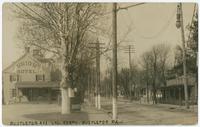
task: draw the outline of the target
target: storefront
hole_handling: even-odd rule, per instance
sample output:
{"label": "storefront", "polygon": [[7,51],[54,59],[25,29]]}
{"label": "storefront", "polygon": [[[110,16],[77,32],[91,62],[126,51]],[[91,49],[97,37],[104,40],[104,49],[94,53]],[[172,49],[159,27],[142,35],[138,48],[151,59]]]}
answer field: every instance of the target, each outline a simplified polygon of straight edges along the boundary
{"label": "storefront", "polygon": [[[158,101],[161,103],[172,104],[180,105],[184,105],[185,101],[183,79],[183,77],[177,77],[179,78],[169,80],[168,82],[167,80],[167,86],[163,87],[161,87],[162,98]],[[189,103],[192,104],[196,104],[195,95],[195,78],[191,76],[188,76],[187,81],[188,95],[189,99]]]}

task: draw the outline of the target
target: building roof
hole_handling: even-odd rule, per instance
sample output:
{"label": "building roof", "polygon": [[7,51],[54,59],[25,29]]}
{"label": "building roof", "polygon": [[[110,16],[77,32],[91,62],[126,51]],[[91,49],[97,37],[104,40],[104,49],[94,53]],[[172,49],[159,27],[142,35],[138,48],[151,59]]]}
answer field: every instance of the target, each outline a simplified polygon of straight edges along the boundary
{"label": "building roof", "polygon": [[49,58],[35,58],[42,63],[52,63],[53,61],[53,59]]}
{"label": "building roof", "polygon": [[20,57],[20,58],[15,61],[10,65],[3,70],[3,72],[5,72],[13,66],[17,64],[17,62],[24,58],[27,54],[25,54]]}
{"label": "building roof", "polygon": [[21,88],[55,88],[59,87],[59,82],[45,81],[23,81],[21,82],[17,82],[15,83],[16,87]]}
{"label": "building roof", "polygon": [[5,72],[11,68],[12,67],[16,65],[19,61],[23,59],[27,56],[37,62],[41,63],[39,60],[34,57],[29,53],[26,53],[23,55],[18,59],[6,68],[2,71]]}
{"label": "building roof", "polygon": [[10,68],[16,65],[19,61],[23,59],[28,55],[28,57],[29,57],[35,61],[36,61],[40,63],[53,63],[54,62],[53,59],[49,58],[39,58],[35,57],[29,53],[26,53],[23,55],[15,61],[10,65],[3,70],[3,72],[7,72]]}
{"label": "building roof", "polygon": [[[174,79],[171,79],[167,81],[167,87],[172,86],[176,86],[185,84],[184,83],[184,79],[183,81],[184,77],[182,76],[178,77]],[[196,80],[194,76],[188,75],[187,76],[187,85],[194,86],[196,84]]]}

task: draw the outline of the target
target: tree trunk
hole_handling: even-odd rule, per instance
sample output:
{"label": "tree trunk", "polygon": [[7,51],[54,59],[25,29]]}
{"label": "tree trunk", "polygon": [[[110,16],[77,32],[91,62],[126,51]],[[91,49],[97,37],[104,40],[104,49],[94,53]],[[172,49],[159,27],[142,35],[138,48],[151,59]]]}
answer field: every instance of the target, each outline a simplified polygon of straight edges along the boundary
{"label": "tree trunk", "polygon": [[147,102],[149,105],[149,86],[147,81],[147,87],[146,91],[147,95]]}
{"label": "tree trunk", "polygon": [[[95,82],[95,97],[94,95],[95,99],[95,107],[98,108],[98,99],[97,92],[98,94],[97,90],[98,91],[97,87],[97,83]],[[97,81],[97,75],[96,77],[96,81]]]}
{"label": "tree trunk", "polygon": [[62,100],[61,109],[61,113],[64,114],[70,114],[71,112],[71,111],[70,108],[71,110],[70,105],[71,105],[70,102],[69,92],[68,88],[61,88],[61,94]]}
{"label": "tree trunk", "polygon": [[98,105],[98,98],[96,92],[95,94],[95,106],[97,109]]}
{"label": "tree trunk", "polygon": [[70,90],[69,90],[71,87],[69,76],[69,74],[68,70],[69,66],[65,66],[67,65],[66,62],[65,58],[64,57],[62,63],[61,68],[62,78],[60,83],[61,95],[61,114],[69,114],[71,113],[70,108],[71,107],[69,93]]}
{"label": "tree trunk", "polygon": [[154,87],[153,90],[153,98],[154,104],[157,104],[156,91],[155,86],[152,87]]}
{"label": "tree trunk", "polygon": [[195,75],[197,77],[195,79],[196,83],[194,89],[195,87],[195,104],[199,103],[198,102],[198,66],[196,69],[197,71]]}
{"label": "tree trunk", "polygon": [[157,104],[156,93],[156,73],[154,72],[153,87],[152,85],[153,91],[153,104]]}

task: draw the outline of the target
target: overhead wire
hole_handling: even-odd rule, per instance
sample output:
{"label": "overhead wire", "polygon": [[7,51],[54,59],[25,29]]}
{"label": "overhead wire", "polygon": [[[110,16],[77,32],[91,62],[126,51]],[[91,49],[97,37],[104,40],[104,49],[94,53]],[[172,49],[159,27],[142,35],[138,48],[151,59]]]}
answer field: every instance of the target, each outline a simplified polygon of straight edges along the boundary
{"label": "overhead wire", "polygon": [[133,7],[145,4],[147,3],[138,3],[136,4],[131,5],[124,7],[118,7],[117,11],[118,10],[125,9],[126,10]]}
{"label": "overhead wire", "polygon": [[153,39],[158,37],[164,33],[167,29],[171,23],[172,22],[172,18],[175,16],[176,12],[176,8],[175,8],[172,13],[171,15],[163,27],[161,27],[161,29],[155,34],[151,36],[147,36],[140,34],[140,33],[134,22],[132,18],[132,17],[129,12],[126,13],[129,19],[133,25],[135,29],[136,32],[135,33],[136,35],[144,39]]}
{"label": "overhead wire", "polygon": [[[175,14],[176,10],[175,8],[175,11],[173,11],[172,15],[165,25],[164,25],[158,33],[152,36],[144,36],[137,33],[139,32],[136,32],[139,36],[145,39],[152,39],[158,37],[161,33],[162,35],[163,31],[165,31],[171,22],[171,20]],[[23,4],[24,6],[37,15],[41,18],[45,20],[47,19],[45,19],[39,14],[29,7]],[[133,24],[135,27],[133,20],[130,15],[129,12],[125,13],[129,15],[128,16],[130,20]],[[17,6],[19,5],[13,4],[21,10],[26,11],[21,8],[22,7]],[[111,11],[105,14],[109,14],[113,11]],[[110,50],[106,50],[105,52],[109,51]]]}
{"label": "overhead wire", "polygon": [[[130,8],[144,4],[147,4],[145,3],[136,3],[138,4],[134,4],[124,7],[120,7],[120,5],[117,9],[117,11],[124,9],[127,10]],[[101,16],[107,15],[112,13],[114,11],[109,11],[101,14],[103,15]]]}

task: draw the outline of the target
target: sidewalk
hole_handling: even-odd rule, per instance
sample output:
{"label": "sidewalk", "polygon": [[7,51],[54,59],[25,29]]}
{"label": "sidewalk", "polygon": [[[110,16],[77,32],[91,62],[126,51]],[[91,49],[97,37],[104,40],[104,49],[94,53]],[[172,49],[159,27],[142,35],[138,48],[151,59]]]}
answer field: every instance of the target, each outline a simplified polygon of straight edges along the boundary
{"label": "sidewalk", "polygon": [[[181,105],[166,104],[162,104],[160,103],[156,104],[143,102],[139,101],[134,101],[136,100],[130,101],[129,99],[119,98],[118,99],[117,103],[120,104],[130,104],[128,105],[132,104],[136,104],[150,106],[159,108],[168,109],[174,110],[185,111],[191,112],[198,113],[198,105],[190,105],[190,108],[188,109],[186,109],[184,105],[180,106]],[[112,105],[112,98],[108,98],[102,97],[101,100],[101,104],[105,106],[105,105],[109,106],[107,105]],[[105,113],[106,110],[102,108],[102,109]]]}
{"label": "sidewalk", "polygon": [[124,99],[125,102],[130,104],[130,103],[134,104],[147,105],[156,107],[161,108],[174,110],[185,111],[198,113],[198,105],[190,105],[190,107],[191,108],[187,109],[186,108],[184,105],[180,106],[181,105],[166,104],[162,104],[160,103],[156,104],[148,103],[150,104],[138,101],[134,101],[133,99],[133,101],[127,100],[125,101]]}

